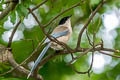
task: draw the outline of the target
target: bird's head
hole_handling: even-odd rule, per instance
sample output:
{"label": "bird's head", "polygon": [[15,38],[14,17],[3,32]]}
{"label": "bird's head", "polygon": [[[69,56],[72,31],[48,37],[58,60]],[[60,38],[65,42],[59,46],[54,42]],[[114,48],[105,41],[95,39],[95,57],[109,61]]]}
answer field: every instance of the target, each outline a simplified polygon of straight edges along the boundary
{"label": "bird's head", "polygon": [[73,15],[68,16],[64,17],[60,20],[59,25],[63,25],[67,23],[70,23],[70,17]]}

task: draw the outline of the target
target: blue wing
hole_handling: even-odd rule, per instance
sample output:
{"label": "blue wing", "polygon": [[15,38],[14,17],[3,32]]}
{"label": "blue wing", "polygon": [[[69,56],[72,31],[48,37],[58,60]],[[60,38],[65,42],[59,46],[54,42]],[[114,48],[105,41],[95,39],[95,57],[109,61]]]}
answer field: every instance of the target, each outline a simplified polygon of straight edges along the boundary
{"label": "blue wing", "polygon": [[[55,38],[56,38],[67,35],[69,31],[70,30],[65,30],[65,31],[57,33],[54,33],[50,35],[53,36]],[[45,38],[47,39],[43,42],[46,43],[50,42],[49,38]]]}
{"label": "blue wing", "polygon": [[[41,60],[42,59],[49,48],[51,44],[49,39],[47,38],[44,43],[48,43],[46,47],[44,48],[39,56],[35,62],[35,63],[30,72],[28,75],[27,79],[28,79],[37,66],[40,62]],[[69,31],[70,30],[65,30],[65,31],[57,33],[52,34],[52,36],[56,38],[67,35],[67,34]]]}

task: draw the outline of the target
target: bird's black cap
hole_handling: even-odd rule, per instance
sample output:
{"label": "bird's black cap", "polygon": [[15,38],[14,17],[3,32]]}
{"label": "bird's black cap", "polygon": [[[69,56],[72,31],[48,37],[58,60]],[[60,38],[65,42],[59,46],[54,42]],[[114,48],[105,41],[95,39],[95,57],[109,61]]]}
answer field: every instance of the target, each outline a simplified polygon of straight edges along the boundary
{"label": "bird's black cap", "polygon": [[60,20],[59,25],[60,25],[64,24],[72,15],[64,17]]}

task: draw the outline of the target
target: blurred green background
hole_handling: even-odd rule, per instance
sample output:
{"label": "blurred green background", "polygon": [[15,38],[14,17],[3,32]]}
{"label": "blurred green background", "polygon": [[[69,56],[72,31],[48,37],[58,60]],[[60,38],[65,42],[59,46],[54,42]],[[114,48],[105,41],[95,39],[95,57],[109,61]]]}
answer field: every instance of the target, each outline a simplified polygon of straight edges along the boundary
{"label": "blurred green background", "polygon": [[[7,46],[8,41],[11,33],[14,27],[19,20],[22,20],[22,23],[20,24],[18,29],[13,39],[12,47],[12,51],[15,59],[18,63],[20,63],[28,57],[37,46],[40,41],[44,38],[44,35],[38,25],[34,18],[33,18],[31,14],[28,15],[28,11],[27,9],[28,7],[32,8],[36,6],[37,4],[42,2],[44,0],[21,0],[14,10],[9,13],[5,18],[0,21],[0,44]],[[73,71],[71,67],[65,64],[71,60],[71,56],[69,55],[57,56],[59,57],[54,58],[41,67],[39,71],[39,73],[43,76],[44,80],[120,80],[120,63],[119,65],[120,60],[119,59],[108,56],[103,55],[98,52],[95,52],[94,59],[91,76],[89,78],[87,74],[78,74]],[[101,0],[83,0],[84,2],[80,0],[49,0],[39,8],[34,11],[35,14],[39,19],[42,24],[45,24],[55,16],[61,12],[61,11],[66,9],[79,2],[80,2],[80,6],[74,8],[65,13],[58,18],[48,26],[47,25],[46,31],[52,30],[57,26],[60,19],[65,16],[73,14],[72,15],[71,21],[72,23],[73,33],[71,38],[68,43],[69,46],[74,49],[76,46],[76,44],[79,32],[83,26],[87,21],[91,14],[91,11],[94,11],[95,9],[99,4]],[[104,42],[104,47],[114,49],[118,49],[120,50],[120,19],[120,0],[105,0],[107,1],[94,17],[92,21],[89,25],[88,32],[89,36],[92,41],[93,33],[96,32],[96,43],[100,42],[102,38]],[[78,71],[86,71],[89,67],[91,60],[91,53],[88,53],[88,54],[84,56],[79,59],[73,64]],[[0,80],[27,80],[25,76],[16,71],[13,71],[13,72],[0,77]],[[0,63],[0,74],[1,74],[11,69],[11,65],[8,63]],[[81,46],[85,48],[89,48],[90,46],[85,33],[84,32],[82,39],[82,41]],[[36,59],[39,54],[43,48],[45,46],[42,46],[38,52],[34,55],[32,59],[27,62],[24,66],[28,69],[28,63]],[[5,0],[1,0],[0,3],[0,12],[6,8]],[[53,49],[49,49],[46,55],[53,53]],[[75,53],[74,56],[76,56],[81,53]],[[120,54],[118,53],[113,53],[118,55]],[[33,48],[33,44],[34,42],[34,46]],[[32,78],[28,79],[32,80]]]}

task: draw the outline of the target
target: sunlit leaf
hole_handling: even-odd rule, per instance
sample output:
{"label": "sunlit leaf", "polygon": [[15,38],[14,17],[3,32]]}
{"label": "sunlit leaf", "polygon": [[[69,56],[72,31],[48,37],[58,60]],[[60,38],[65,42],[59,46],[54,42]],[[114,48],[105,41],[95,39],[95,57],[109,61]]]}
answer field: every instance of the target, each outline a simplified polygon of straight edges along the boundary
{"label": "sunlit leaf", "polygon": [[19,4],[16,9],[18,13],[19,18],[22,20],[24,20],[22,19],[28,15],[28,11],[26,7],[22,4]]}
{"label": "sunlit leaf", "polygon": [[16,15],[15,11],[13,12],[12,12],[10,16],[11,20],[11,21],[14,25],[16,20]]}

